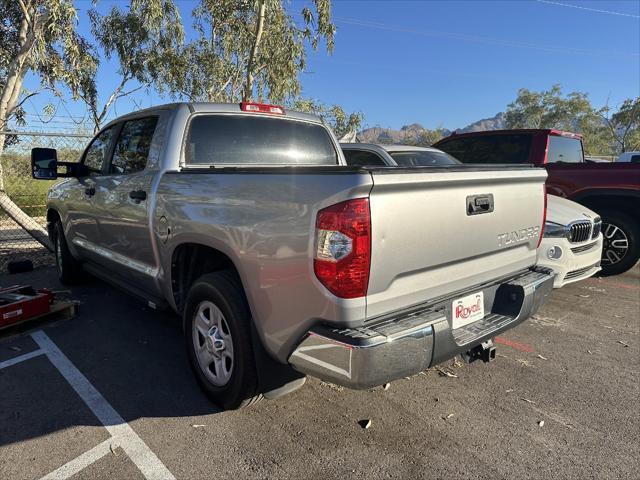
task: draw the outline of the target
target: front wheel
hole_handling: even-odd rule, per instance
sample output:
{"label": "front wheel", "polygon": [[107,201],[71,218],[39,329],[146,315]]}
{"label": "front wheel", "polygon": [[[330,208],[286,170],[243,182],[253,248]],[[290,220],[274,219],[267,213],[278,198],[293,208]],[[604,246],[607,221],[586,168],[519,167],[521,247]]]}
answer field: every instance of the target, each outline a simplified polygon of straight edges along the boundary
{"label": "front wheel", "polygon": [[602,218],[603,248],[601,265],[603,275],[614,275],[623,273],[632,268],[637,262],[640,255],[640,228],[637,221],[633,218],[623,213],[613,210],[603,210],[599,212]]}
{"label": "front wheel", "polygon": [[184,313],[185,345],[191,366],[202,389],[213,402],[225,409],[236,409],[245,407],[257,402],[262,397],[258,392],[258,379],[251,339],[250,326],[251,316],[240,284],[235,273],[228,271],[221,271],[203,275],[194,283],[189,292]]}

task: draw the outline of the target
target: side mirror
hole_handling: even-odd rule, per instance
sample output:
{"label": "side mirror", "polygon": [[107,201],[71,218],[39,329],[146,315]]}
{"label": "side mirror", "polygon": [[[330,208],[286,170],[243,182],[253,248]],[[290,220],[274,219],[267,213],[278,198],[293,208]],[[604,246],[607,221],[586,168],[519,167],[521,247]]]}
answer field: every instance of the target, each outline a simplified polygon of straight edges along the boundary
{"label": "side mirror", "polygon": [[58,178],[57,169],[58,165],[57,156],[57,152],[55,149],[45,148],[32,148],[31,155],[32,178],[37,179],[50,180]]}

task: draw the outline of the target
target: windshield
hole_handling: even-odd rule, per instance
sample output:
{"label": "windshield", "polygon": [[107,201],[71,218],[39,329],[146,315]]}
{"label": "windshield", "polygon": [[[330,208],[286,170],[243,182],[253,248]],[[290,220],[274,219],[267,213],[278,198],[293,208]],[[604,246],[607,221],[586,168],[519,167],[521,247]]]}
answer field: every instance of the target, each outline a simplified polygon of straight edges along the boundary
{"label": "windshield", "polygon": [[417,151],[402,151],[388,152],[398,166],[433,166],[456,165],[461,163],[449,154],[443,152],[437,151],[415,150]]}

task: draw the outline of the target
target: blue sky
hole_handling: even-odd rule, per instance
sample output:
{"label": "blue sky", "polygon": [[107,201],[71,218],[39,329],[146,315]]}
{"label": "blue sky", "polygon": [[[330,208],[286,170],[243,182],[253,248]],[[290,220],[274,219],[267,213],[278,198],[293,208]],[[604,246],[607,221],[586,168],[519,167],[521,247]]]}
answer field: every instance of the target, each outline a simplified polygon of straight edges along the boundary
{"label": "blue sky", "polygon": [[[332,56],[321,50],[310,54],[308,71],[302,74],[303,95],[332,104],[339,104],[349,111],[363,111],[366,126],[400,127],[417,121],[430,129],[440,126],[453,129],[504,110],[522,87],[534,90],[547,89],[555,83],[561,83],[565,92],[583,91],[588,93],[595,106],[616,105],[626,98],[640,96],[640,1],[513,0],[506,1],[359,1],[334,0],[333,15],[338,30]],[[85,108],[80,104],[68,102],[58,108],[57,128],[63,128],[69,116],[82,117]],[[113,89],[118,79],[108,73],[117,70],[117,64],[106,62],[102,67],[99,86],[105,92]],[[152,93],[141,92],[134,97],[139,105],[148,106],[167,101]],[[198,3],[194,1],[178,1],[186,27],[191,28],[191,11]],[[77,3],[81,10],[79,31],[88,36],[86,13],[92,2],[84,0]],[[50,99],[43,95],[26,105],[32,115]],[[132,110],[135,106],[132,101],[122,100],[110,117]],[[302,9],[304,1],[293,1],[288,5],[292,12]],[[115,2],[100,2],[102,10]],[[35,80],[29,78],[28,89],[35,86]]]}

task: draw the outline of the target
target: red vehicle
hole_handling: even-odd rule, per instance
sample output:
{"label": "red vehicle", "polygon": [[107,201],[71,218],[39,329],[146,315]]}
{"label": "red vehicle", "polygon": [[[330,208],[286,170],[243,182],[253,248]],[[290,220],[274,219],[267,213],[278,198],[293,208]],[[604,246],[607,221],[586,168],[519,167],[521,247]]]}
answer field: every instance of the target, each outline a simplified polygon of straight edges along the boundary
{"label": "red vehicle", "polygon": [[602,263],[603,274],[612,275],[627,271],[635,265],[640,255],[640,164],[626,163],[598,163],[585,160],[581,135],[552,129],[523,129],[487,131],[459,134],[453,134],[432,145],[448,153],[464,163],[530,163],[547,169],[548,177],[546,184],[548,193],[560,196],[577,202],[595,211],[602,217],[604,240]]}

